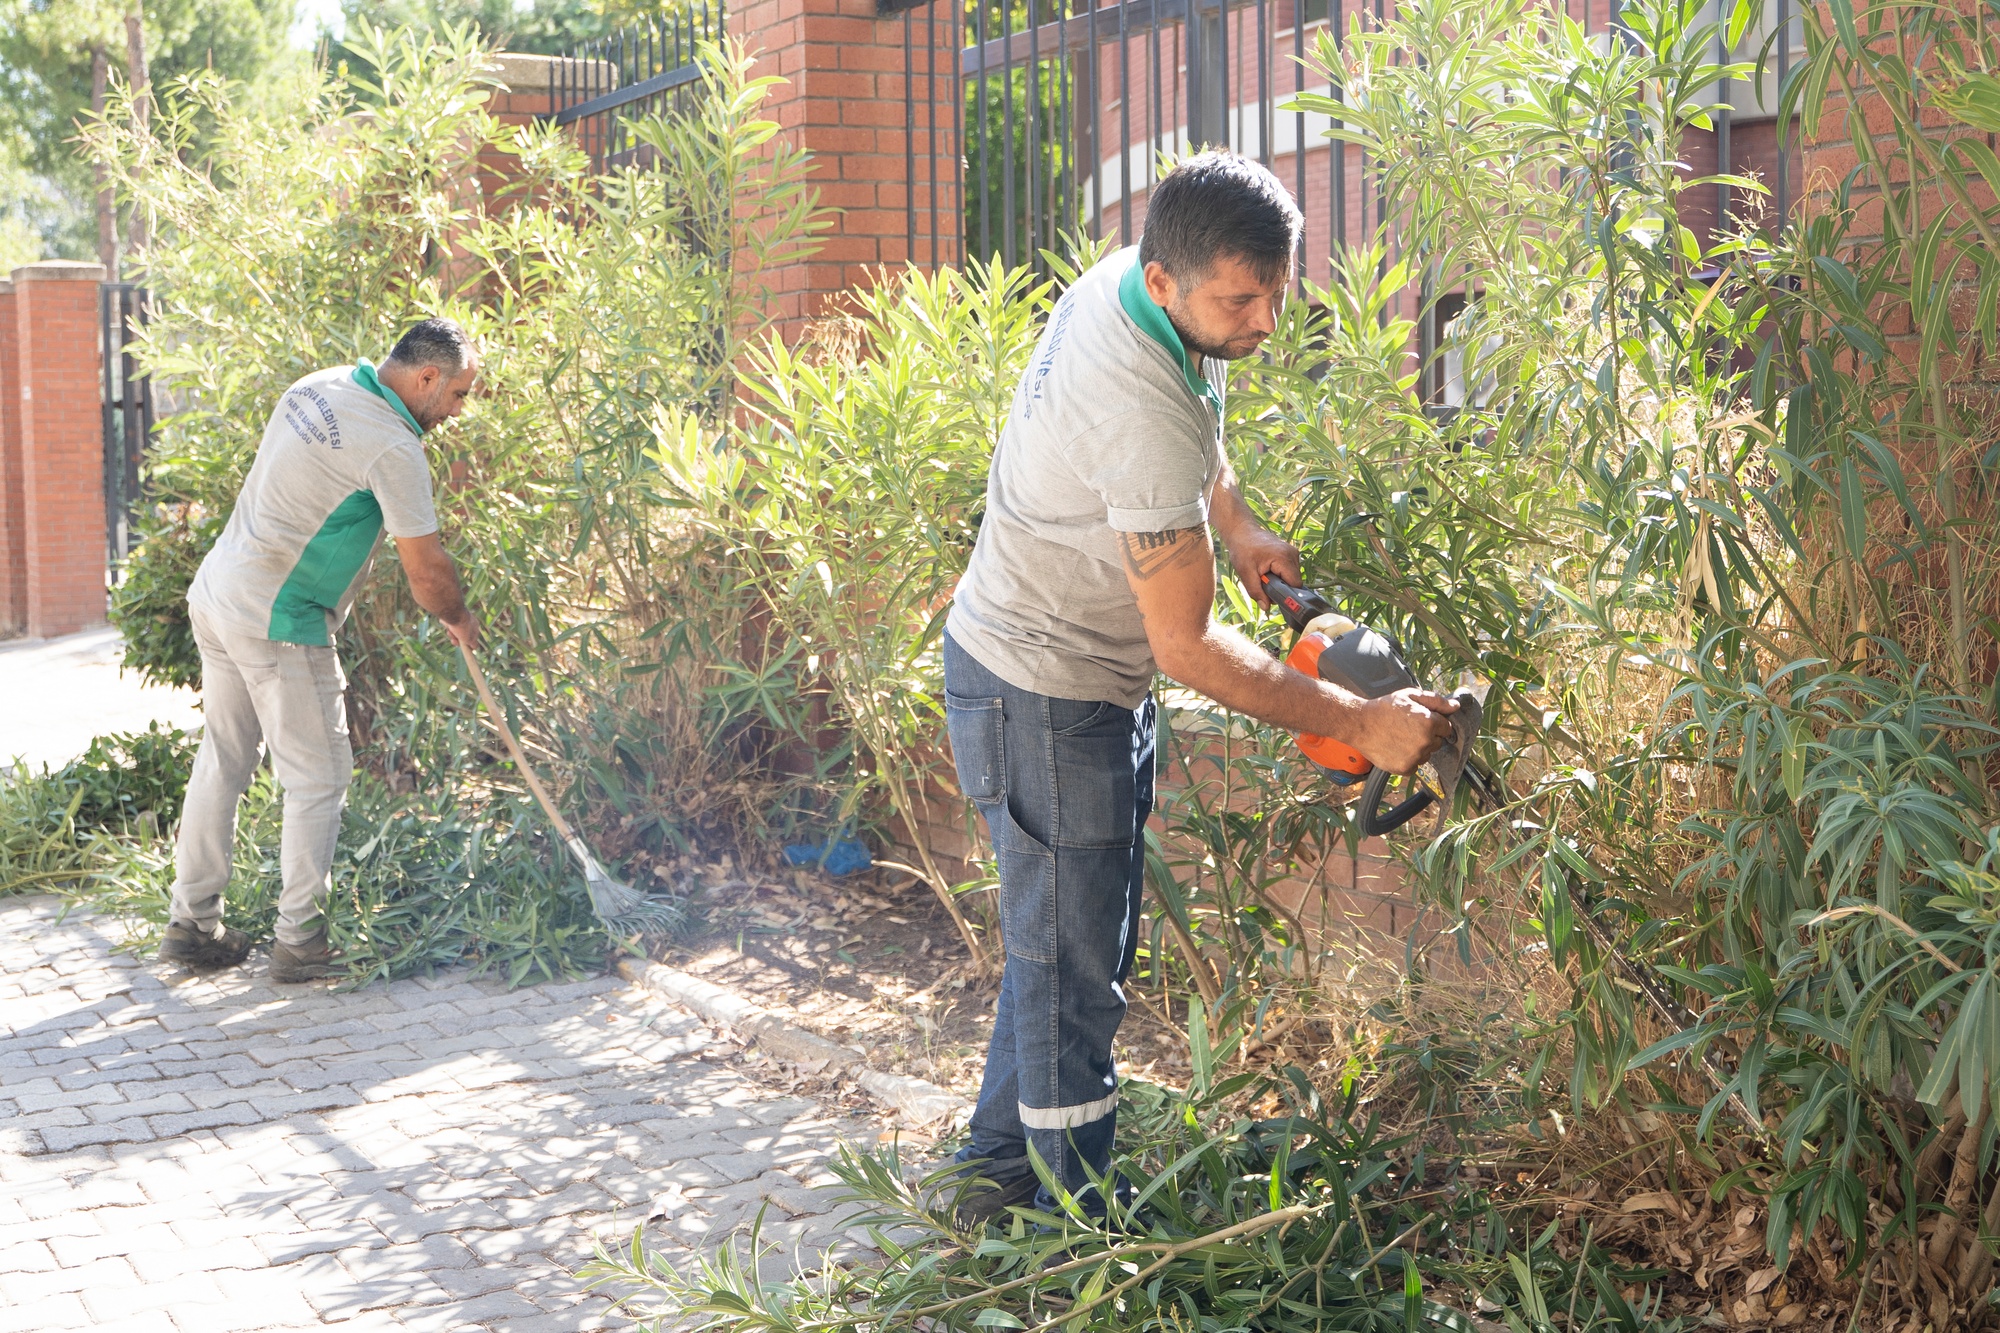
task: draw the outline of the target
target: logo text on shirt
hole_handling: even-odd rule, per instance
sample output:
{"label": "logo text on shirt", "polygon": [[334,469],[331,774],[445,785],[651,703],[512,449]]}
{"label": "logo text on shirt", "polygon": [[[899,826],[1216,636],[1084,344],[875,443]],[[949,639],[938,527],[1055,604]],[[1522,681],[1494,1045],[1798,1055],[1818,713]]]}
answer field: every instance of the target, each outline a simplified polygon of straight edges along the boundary
{"label": "logo text on shirt", "polygon": [[1021,414],[1025,420],[1032,417],[1033,404],[1041,399],[1043,383],[1053,368],[1053,363],[1063,344],[1068,325],[1074,312],[1074,302],[1066,296],[1059,303],[1052,319],[1040,354],[1030,374],[1024,382]]}
{"label": "logo text on shirt", "polygon": [[319,444],[336,449],[341,447],[339,424],[330,402],[313,388],[295,387],[283,398],[282,407],[285,421],[302,441]]}

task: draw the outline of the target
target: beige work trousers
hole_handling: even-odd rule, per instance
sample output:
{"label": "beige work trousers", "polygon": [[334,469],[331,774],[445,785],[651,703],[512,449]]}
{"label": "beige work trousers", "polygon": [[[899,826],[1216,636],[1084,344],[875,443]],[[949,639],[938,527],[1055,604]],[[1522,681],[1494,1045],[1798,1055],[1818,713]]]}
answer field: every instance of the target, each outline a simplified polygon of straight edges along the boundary
{"label": "beige work trousers", "polygon": [[275,935],[288,946],[305,943],[319,927],[322,906],[331,888],[331,871],[353,759],[343,699],[345,681],[334,648],[276,642],[214,626],[197,609],[191,616],[203,667],[203,736],[187,790],[177,842],[171,918],[211,932],[220,921],[233,859],[238,806],[265,748],[284,796],[281,847],[282,888]]}

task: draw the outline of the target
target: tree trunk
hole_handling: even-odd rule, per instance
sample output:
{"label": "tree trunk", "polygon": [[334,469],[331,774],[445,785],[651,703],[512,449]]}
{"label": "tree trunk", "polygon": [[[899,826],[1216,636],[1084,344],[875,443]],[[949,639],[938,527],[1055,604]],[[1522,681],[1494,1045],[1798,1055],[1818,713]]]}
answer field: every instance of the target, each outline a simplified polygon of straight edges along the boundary
{"label": "tree trunk", "polygon": [[[100,162],[95,164],[97,244],[99,257],[109,281],[119,281],[119,259],[114,197],[108,179],[108,169]],[[94,115],[101,117],[104,112],[108,87],[108,61],[102,42],[92,46],[92,108]]]}
{"label": "tree trunk", "polygon": [[[143,26],[143,0],[128,0],[125,21],[127,44],[127,77],[132,100],[133,128],[142,136],[149,130],[151,93]],[[142,206],[136,203],[126,232],[130,251],[141,256],[149,243],[149,223]]]}

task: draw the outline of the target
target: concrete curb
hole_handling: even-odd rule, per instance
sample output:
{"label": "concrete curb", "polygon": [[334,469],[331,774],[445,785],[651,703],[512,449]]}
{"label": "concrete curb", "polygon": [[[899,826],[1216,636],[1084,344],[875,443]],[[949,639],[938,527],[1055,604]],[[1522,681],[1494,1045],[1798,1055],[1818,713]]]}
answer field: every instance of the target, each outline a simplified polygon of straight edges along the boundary
{"label": "concrete curb", "polygon": [[669,966],[627,958],[619,961],[617,971],[622,977],[689,1008],[709,1021],[726,1025],[776,1057],[797,1062],[821,1061],[831,1066],[850,1070],[858,1085],[879,1100],[920,1124],[935,1122],[970,1105],[963,1098],[928,1081],[869,1068],[858,1052],[795,1026],[736,993]]}

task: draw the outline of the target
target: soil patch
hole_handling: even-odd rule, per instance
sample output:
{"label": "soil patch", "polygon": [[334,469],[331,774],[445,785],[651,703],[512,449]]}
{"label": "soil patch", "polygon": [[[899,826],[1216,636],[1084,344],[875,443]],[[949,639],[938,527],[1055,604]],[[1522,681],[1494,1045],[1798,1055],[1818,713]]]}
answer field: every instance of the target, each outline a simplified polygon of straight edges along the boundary
{"label": "soil patch", "polygon": [[[814,870],[783,870],[741,876],[725,865],[698,878],[714,885],[692,901],[696,919],[690,931],[654,950],[656,959],[746,996],[788,1021],[862,1053],[872,1067],[930,1080],[973,1100],[977,1094],[998,991],[998,977],[977,975],[948,915],[927,887],[907,876],[876,869],[836,879]],[[1189,1074],[1185,1039],[1178,1028],[1162,1020],[1155,998],[1136,987],[1114,1051],[1122,1073],[1155,1082],[1181,1085]],[[801,1090],[866,1103],[866,1095],[832,1073],[786,1065],[779,1080],[796,1082]],[[771,1059],[751,1050],[733,1057],[754,1065]]]}

